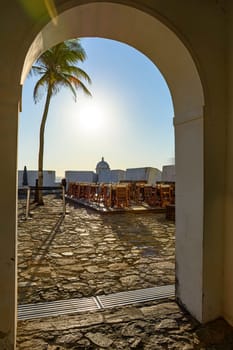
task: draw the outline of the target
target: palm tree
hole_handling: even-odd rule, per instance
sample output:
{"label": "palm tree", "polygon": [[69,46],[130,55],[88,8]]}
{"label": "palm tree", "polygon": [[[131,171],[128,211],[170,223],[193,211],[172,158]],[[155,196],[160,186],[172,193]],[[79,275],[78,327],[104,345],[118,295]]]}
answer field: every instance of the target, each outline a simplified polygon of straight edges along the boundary
{"label": "palm tree", "polygon": [[[40,127],[39,147],[38,164],[38,186],[43,187],[43,166],[44,144],[44,133],[51,97],[57,94],[63,86],[70,89],[76,101],[77,94],[76,91],[79,87],[87,95],[91,95],[90,92],[82,81],[83,80],[91,84],[91,78],[81,69],[77,67],[77,63],[82,62],[86,59],[86,54],[80,43],[80,39],[75,39],[60,43],[46,51],[38,58],[35,64],[31,69],[31,74],[35,74],[40,77],[35,86],[33,94],[34,102],[37,103],[41,98],[43,90],[47,92],[43,114]],[[42,191],[39,191],[38,196],[38,204],[43,205]]]}

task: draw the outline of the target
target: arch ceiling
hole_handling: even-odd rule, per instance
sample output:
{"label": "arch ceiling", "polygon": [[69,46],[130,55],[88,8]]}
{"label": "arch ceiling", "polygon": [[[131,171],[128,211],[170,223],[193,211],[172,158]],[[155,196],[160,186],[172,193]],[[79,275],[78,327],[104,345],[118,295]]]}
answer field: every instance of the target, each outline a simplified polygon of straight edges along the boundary
{"label": "arch ceiling", "polygon": [[199,75],[193,60],[188,50],[177,36],[167,27],[153,16],[129,6],[111,3],[98,2],[76,6],[58,15],[56,23],[51,20],[41,31],[37,36],[31,46],[27,54],[24,64],[22,75],[22,82],[23,82],[33,63],[38,56],[44,51],[57,43],[71,38],[80,37],[100,37],[119,41],[127,44],[135,48],[145,54],[158,68],[165,78],[170,89],[173,100],[176,122],[184,122],[188,120],[202,116],[204,101],[203,91]]}

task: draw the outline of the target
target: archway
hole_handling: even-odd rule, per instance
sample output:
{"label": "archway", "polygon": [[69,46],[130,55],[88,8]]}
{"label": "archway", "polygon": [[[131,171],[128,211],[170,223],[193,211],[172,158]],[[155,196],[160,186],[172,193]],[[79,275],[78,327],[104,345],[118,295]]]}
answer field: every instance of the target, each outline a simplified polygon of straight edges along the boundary
{"label": "archway", "polygon": [[[106,3],[96,3],[79,6],[63,12],[58,18],[57,26],[50,22],[38,35],[31,47],[26,58],[22,78],[24,78],[35,58],[44,50],[58,42],[72,37],[95,36],[106,37],[127,43],[147,55],[158,67],[166,79],[172,95],[175,113],[174,123],[175,127],[176,171],[177,175],[176,214],[177,235],[176,240],[176,262],[177,296],[181,301],[198,320],[202,320],[202,250],[203,228],[203,109],[204,101],[203,92],[199,76],[193,60],[187,49],[173,32],[155,18],[138,10],[126,6]],[[175,59],[171,58],[175,52]]]}
{"label": "archway", "polygon": [[[168,83],[173,99],[175,114],[174,122],[175,126],[177,189],[177,244],[176,248],[177,270],[177,296],[193,315],[200,321],[206,321],[216,315],[219,311],[213,310],[204,318],[203,305],[203,182],[203,113],[204,99],[201,81],[194,62],[189,52],[178,37],[167,27],[152,15],[128,6],[111,3],[97,2],[74,7],[60,14],[56,25],[51,22],[37,35],[30,48],[26,57],[22,75],[22,82],[36,57],[43,51],[60,41],[73,37],[94,36],[105,37],[124,42],[134,47],[149,57],[161,71]],[[13,289],[14,270],[7,266],[3,271],[1,276],[6,280],[6,287],[1,293],[2,299],[8,301],[13,295],[8,296],[8,287]],[[10,323],[13,328],[12,317],[15,312],[14,307],[4,306],[3,311],[7,315],[7,320],[1,320],[1,330],[7,330]],[[11,223],[15,208],[10,211],[9,219],[2,220],[6,233],[13,233],[16,224]],[[13,240],[11,236],[7,242],[9,250],[3,260],[8,261],[8,255],[13,255]],[[15,99],[11,106],[11,114],[15,116],[16,104]],[[16,157],[13,153],[8,169],[14,169],[13,161]],[[12,170],[10,184],[14,184],[16,175]],[[31,36],[23,47],[30,46],[32,41]],[[11,130],[16,136],[16,128],[13,122]],[[18,88],[14,87],[15,96]],[[6,121],[5,130],[9,126]],[[13,191],[9,197],[13,199]],[[4,238],[1,242],[5,243]]]}
{"label": "archway", "polygon": [[203,91],[199,75],[194,62],[189,52],[178,37],[167,27],[155,18],[141,11],[124,5],[105,3],[91,3],[72,8],[60,14],[57,19],[57,25],[52,22],[48,23],[37,36],[31,46],[26,57],[22,75],[23,82],[34,60],[45,50],[59,42],[74,37],[105,37],[126,43],[142,52],[151,59],[160,70],[167,82],[172,95],[175,114],[174,121],[175,131],[176,165],[177,180],[176,187],[176,225],[177,229],[176,240],[176,278],[177,282],[176,291],[177,297],[198,320],[203,321],[202,298],[203,288],[202,284],[203,256],[202,248],[203,232],[203,112],[204,100]]}

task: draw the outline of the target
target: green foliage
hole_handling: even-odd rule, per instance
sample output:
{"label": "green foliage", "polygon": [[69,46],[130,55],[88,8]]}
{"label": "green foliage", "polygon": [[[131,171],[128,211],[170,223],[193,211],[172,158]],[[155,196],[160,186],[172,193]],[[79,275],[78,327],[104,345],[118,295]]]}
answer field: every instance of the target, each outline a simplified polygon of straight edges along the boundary
{"label": "green foliage", "polygon": [[87,73],[77,66],[78,62],[83,62],[86,58],[86,54],[80,43],[79,38],[74,40],[71,40],[60,43],[44,52],[37,60],[34,66],[32,66],[31,73],[40,76],[35,86],[33,97],[36,104],[41,98],[44,91],[51,87],[52,95],[54,95],[58,93],[62,87],[66,87],[70,89],[76,101],[77,94],[76,91],[80,87],[86,95],[92,95],[83,82],[83,80],[90,84],[91,80]]}

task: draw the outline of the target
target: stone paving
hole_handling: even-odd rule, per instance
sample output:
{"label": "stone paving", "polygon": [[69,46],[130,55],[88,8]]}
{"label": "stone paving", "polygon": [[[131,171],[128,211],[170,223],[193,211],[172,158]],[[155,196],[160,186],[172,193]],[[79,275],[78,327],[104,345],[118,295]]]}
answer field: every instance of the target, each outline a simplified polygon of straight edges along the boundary
{"label": "stone paving", "polygon": [[[23,212],[25,201],[19,200],[18,245],[18,300],[20,304],[32,302],[56,300],[111,293],[174,283],[174,250],[175,226],[173,222],[166,221],[163,214],[148,213],[144,214],[125,214],[103,215],[71,204],[67,205],[68,214],[63,220],[61,216],[62,207],[60,199],[46,195],[44,207],[31,206],[31,218],[25,222]],[[18,322],[17,350],[108,349],[146,349],[150,350],[157,349],[199,349],[224,350],[233,349],[233,330],[222,319],[203,327],[194,320],[171,299],[161,302],[153,302],[125,307],[73,315]]]}
{"label": "stone paving", "polygon": [[227,325],[223,320],[219,320],[204,327],[200,325],[184,312],[179,307],[174,301],[168,301],[162,303],[147,305],[130,306],[122,308],[69,316],[57,317],[31,321],[21,321],[18,325],[18,342],[17,350],[44,350],[87,349],[91,350],[96,349],[123,350],[137,349],[154,350],[170,349],[175,350],[189,350],[193,349],[204,350],[228,350],[233,349],[233,335],[232,328]]}
{"label": "stone paving", "polygon": [[144,214],[100,214],[82,207],[75,208],[73,204],[67,205],[68,214],[63,220],[61,216],[61,201],[50,197],[45,197],[46,203],[44,207],[31,207],[31,218],[26,221],[21,218],[18,225],[18,271],[19,281],[18,302],[23,303],[54,300],[113,293],[121,291],[144,288],[174,283],[174,236],[175,226],[173,222],[166,221],[163,214],[148,213]]}

